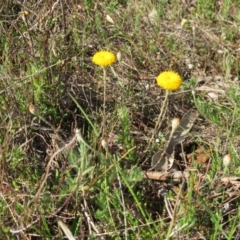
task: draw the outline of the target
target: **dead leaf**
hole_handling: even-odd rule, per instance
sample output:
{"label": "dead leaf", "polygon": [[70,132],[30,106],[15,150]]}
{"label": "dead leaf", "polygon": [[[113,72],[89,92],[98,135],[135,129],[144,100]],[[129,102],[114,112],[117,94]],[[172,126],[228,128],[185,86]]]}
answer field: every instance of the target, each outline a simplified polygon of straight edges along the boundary
{"label": "dead leaf", "polygon": [[170,157],[173,156],[175,146],[180,143],[185,139],[188,132],[189,132],[198,116],[198,114],[197,110],[191,109],[183,116],[179,124],[171,134],[170,133],[169,139],[165,146],[163,151],[160,151],[155,154],[154,155],[152,159],[152,168],[150,169],[153,169],[161,171],[164,169],[170,170],[171,168],[166,167],[168,166]]}
{"label": "dead leaf", "polygon": [[[152,165],[156,164],[157,163],[158,163],[156,167],[155,166],[155,170],[162,171],[175,171],[179,170],[179,169],[178,165],[174,162],[174,158],[175,157],[171,156],[168,158],[162,158],[161,160],[160,158],[162,153],[163,152],[158,152],[154,154],[152,158]],[[160,161],[158,160],[160,159]]]}
{"label": "dead leaf", "polygon": [[211,156],[211,153],[209,149],[207,150],[202,147],[198,147],[193,153],[189,154],[187,154],[187,158],[189,162],[192,162],[193,158],[198,164],[202,165],[208,162]]}

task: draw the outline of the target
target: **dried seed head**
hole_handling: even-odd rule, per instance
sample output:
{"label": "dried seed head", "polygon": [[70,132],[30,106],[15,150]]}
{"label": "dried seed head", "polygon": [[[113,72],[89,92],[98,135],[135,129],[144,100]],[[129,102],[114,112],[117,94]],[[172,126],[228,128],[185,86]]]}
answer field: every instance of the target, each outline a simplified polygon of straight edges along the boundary
{"label": "dried seed head", "polygon": [[228,154],[224,156],[223,159],[223,165],[224,167],[228,167],[230,165],[231,161],[231,159],[232,159],[230,154]]}
{"label": "dried seed head", "polygon": [[180,123],[180,119],[178,118],[173,118],[172,123],[172,131],[174,131],[179,124]]}
{"label": "dried seed head", "polygon": [[34,115],[36,115],[36,108],[34,104],[29,104],[28,107],[30,113]]}
{"label": "dried seed head", "polygon": [[23,12],[24,16],[28,16],[29,14],[29,12],[27,11],[25,11]]}
{"label": "dried seed head", "polygon": [[79,128],[75,128],[74,131],[75,131],[75,135],[76,137],[78,142],[81,143],[82,141],[82,137],[81,132]]}
{"label": "dried seed head", "polygon": [[104,139],[102,139],[101,142],[102,147],[105,149],[109,148],[108,147],[108,144],[106,140]]}
{"label": "dried seed head", "polygon": [[181,27],[182,27],[189,21],[186,19],[182,19],[181,23]]}
{"label": "dried seed head", "polygon": [[117,60],[120,61],[121,61],[121,52],[119,51],[116,56],[117,56]]}

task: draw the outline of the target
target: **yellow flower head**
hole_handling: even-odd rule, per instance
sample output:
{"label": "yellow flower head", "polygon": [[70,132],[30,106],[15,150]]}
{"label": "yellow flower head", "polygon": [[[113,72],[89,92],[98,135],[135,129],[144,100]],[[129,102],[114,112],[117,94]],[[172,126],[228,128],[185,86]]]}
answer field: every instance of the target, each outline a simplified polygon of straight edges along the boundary
{"label": "yellow flower head", "polygon": [[113,53],[109,51],[103,50],[100,51],[94,54],[93,59],[92,57],[92,62],[95,64],[99,66],[107,66],[112,64],[116,62],[116,55]]}
{"label": "yellow flower head", "polygon": [[173,71],[165,71],[158,75],[159,76],[155,79],[157,80],[157,85],[158,85],[166,90],[175,90],[179,89],[182,84],[182,79],[179,74]]}

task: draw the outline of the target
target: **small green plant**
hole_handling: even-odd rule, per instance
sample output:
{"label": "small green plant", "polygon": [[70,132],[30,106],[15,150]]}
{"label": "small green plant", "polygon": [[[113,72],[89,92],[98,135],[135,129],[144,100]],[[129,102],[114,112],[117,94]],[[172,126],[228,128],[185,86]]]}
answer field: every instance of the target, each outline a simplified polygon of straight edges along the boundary
{"label": "small green plant", "polygon": [[[131,128],[132,122],[130,114],[128,108],[124,107],[126,106],[117,106],[117,113],[121,126],[122,129],[118,135],[118,142],[119,144],[123,144],[125,152],[126,151],[127,151],[133,147],[134,147],[135,144],[134,140],[131,136]],[[135,154],[135,151],[131,151],[129,155],[127,156],[127,160],[131,162],[131,163],[135,163],[137,162],[137,158]]]}
{"label": "small green plant", "polygon": [[[240,172],[239,153],[240,138],[239,65],[239,24],[240,18],[239,1],[226,0],[220,1],[207,0],[191,1],[135,1],[131,0],[77,1],[28,1],[18,3],[2,0],[0,26],[1,36],[0,45],[0,239],[60,239],[68,237],[92,239],[205,239],[234,239],[238,237],[240,210],[238,176]],[[192,110],[197,113],[195,122],[189,133],[181,139],[182,129],[175,134],[179,140],[173,151],[162,153],[171,136],[170,119],[184,119],[185,113]],[[184,179],[177,183],[172,171],[150,170],[155,150],[169,161],[173,159]],[[167,71],[157,77],[157,84],[167,91],[159,91],[153,80],[156,72],[171,69],[177,72]],[[176,90],[181,86],[183,78],[183,89],[169,95],[169,91]],[[160,143],[149,140],[154,136],[159,136]],[[115,53],[108,51],[98,51],[98,49],[114,49]],[[196,152],[202,145],[206,151]],[[161,180],[158,174],[170,177]],[[155,175],[155,179],[149,179],[150,174]],[[119,62],[112,66],[117,57]]]}

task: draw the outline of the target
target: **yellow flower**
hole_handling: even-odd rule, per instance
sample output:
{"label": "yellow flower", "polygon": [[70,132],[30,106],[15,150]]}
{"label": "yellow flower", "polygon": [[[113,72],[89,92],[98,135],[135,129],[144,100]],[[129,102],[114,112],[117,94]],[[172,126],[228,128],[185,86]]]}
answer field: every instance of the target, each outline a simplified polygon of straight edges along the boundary
{"label": "yellow flower", "polygon": [[93,59],[92,57],[92,62],[97,65],[102,66],[107,66],[112,64],[116,62],[116,58],[115,54],[109,51],[103,50],[100,51],[94,54]]}
{"label": "yellow flower", "polygon": [[173,71],[165,71],[158,75],[159,76],[155,79],[157,80],[157,85],[158,85],[166,90],[175,90],[179,89],[182,84],[182,79],[179,74]]}

